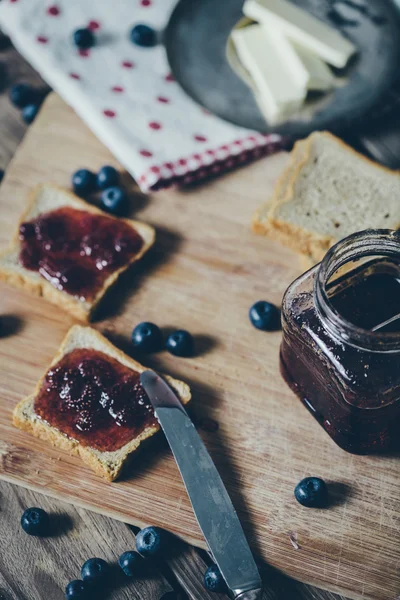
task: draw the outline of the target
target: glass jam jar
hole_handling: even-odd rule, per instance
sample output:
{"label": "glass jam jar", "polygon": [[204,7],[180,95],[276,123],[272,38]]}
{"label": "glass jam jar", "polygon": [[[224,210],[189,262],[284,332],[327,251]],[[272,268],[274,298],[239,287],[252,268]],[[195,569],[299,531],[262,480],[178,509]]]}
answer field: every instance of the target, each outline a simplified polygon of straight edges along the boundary
{"label": "glass jam jar", "polygon": [[281,373],[288,384],[336,443],[346,451],[363,454],[392,450],[400,448],[400,232],[388,230],[368,230],[348,236],[330,249],[321,263],[309,270],[290,285],[284,296],[282,310],[283,341],[281,347]]}

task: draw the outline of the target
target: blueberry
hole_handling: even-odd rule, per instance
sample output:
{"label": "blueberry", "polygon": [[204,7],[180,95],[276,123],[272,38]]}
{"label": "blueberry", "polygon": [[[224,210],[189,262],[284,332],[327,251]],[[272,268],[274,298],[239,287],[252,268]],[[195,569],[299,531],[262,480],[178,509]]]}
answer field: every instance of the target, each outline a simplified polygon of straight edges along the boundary
{"label": "blueberry", "polygon": [[81,196],[85,196],[95,191],[96,187],[96,178],[95,174],[90,171],[86,169],[81,169],[73,173],[72,180],[72,185],[75,193]]}
{"label": "blueberry", "polygon": [[0,184],[3,179],[4,175],[4,170],[2,169],[0,169]]}
{"label": "blueberry", "polygon": [[28,534],[34,536],[44,536],[48,534],[49,530],[50,521],[49,516],[47,512],[40,508],[33,507],[25,510],[21,518],[21,525],[24,531]]}
{"label": "blueberry", "polygon": [[139,531],[136,537],[136,547],[141,556],[146,558],[162,554],[166,546],[167,535],[165,531],[157,527],[148,527]]}
{"label": "blueberry", "polygon": [[90,597],[88,585],[84,582],[80,580],[73,580],[66,586],[65,595],[67,600],[89,600]]}
{"label": "blueberry", "polygon": [[226,593],[227,589],[226,583],[222,575],[220,570],[217,565],[211,565],[206,571],[204,577],[204,585],[206,589],[212,592],[219,593]]}
{"label": "blueberry", "polygon": [[97,185],[99,189],[103,190],[107,188],[116,186],[119,184],[119,180],[120,176],[118,171],[114,167],[110,166],[103,166],[100,170],[97,175]]}
{"label": "blueberry", "polygon": [[95,582],[101,581],[105,579],[109,573],[109,567],[108,563],[104,560],[100,558],[89,558],[83,565],[81,569],[81,576],[84,581]]}
{"label": "blueberry", "polygon": [[146,353],[155,352],[161,349],[163,344],[163,339],[161,331],[158,326],[150,322],[142,322],[135,327],[132,333],[132,344],[141,351]]}
{"label": "blueberry", "polygon": [[81,28],[74,31],[73,36],[73,40],[76,46],[81,49],[88,49],[94,46],[96,41],[93,33],[90,29],[86,28]]}
{"label": "blueberry", "polygon": [[157,45],[157,36],[156,31],[152,28],[144,24],[136,24],[132,29],[130,33],[130,38],[133,43],[139,46],[146,47],[152,47]]}
{"label": "blueberry", "polygon": [[11,101],[13,105],[19,108],[23,108],[31,104],[36,104],[37,97],[37,93],[35,89],[30,86],[22,83],[14,85],[10,90],[9,95]]}
{"label": "blueberry", "polygon": [[30,124],[34,121],[39,111],[40,107],[36,104],[29,104],[22,109],[22,117],[25,122],[25,123]]}
{"label": "blueberry", "polygon": [[328,489],[326,483],[321,478],[313,477],[307,477],[300,481],[295,488],[294,493],[296,500],[305,507],[316,508],[322,508],[327,506],[328,502]]}
{"label": "blueberry", "polygon": [[111,187],[104,190],[101,196],[101,201],[103,208],[107,211],[111,213],[117,214],[121,214],[125,212],[127,204],[127,197],[123,189],[115,186],[116,187]]}
{"label": "blueberry", "polygon": [[194,350],[194,343],[192,335],[188,332],[184,330],[178,330],[170,334],[166,342],[166,349],[172,354],[176,356],[184,357],[188,357],[192,355]]}
{"label": "blueberry", "polygon": [[119,566],[127,577],[135,577],[139,575],[142,568],[143,559],[137,552],[133,551],[126,551],[119,557],[118,562]]}
{"label": "blueberry", "polygon": [[249,315],[250,320],[254,327],[261,330],[268,331],[273,331],[280,328],[280,311],[276,306],[266,301],[258,301],[250,308]]}

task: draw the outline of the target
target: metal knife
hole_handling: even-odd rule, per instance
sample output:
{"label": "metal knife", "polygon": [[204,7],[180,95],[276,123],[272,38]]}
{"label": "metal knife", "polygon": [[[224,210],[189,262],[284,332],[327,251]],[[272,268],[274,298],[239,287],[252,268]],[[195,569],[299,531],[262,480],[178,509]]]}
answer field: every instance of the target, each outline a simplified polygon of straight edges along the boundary
{"label": "metal knife", "polygon": [[160,376],[150,370],[142,373],[140,380],[153,406],[157,418],[165,434],[178,466],[198,522],[214,559],[235,599],[240,600],[260,600],[262,595],[262,584],[260,575],[237,515],[220,476],[206,448],[187,413],[176,395]]}

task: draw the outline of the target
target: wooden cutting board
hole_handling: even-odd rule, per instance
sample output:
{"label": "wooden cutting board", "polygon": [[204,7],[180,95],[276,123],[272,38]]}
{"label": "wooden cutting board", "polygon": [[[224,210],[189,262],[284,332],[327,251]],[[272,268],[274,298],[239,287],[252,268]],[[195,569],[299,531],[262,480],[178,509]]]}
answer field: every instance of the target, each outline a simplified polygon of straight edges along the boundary
{"label": "wooden cutting board", "polygon": [[[131,214],[156,226],[158,236],[154,251],[110,294],[106,317],[94,325],[122,348],[131,352],[129,341],[132,326],[143,320],[153,321],[165,328],[188,328],[197,338],[198,356],[183,360],[161,352],[144,363],[188,381],[193,387],[193,411],[198,419],[208,417],[218,422],[219,430],[202,434],[238,510],[254,550],[271,565],[296,578],[358,599],[393,600],[400,595],[400,501],[398,491],[400,461],[393,457],[361,457],[348,454],[337,447],[286,386],[279,374],[278,360],[280,333],[262,333],[251,327],[247,314],[251,303],[263,298],[279,304],[287,285],[302,271],[296,256],[288,250],[252,233],[249,226],[254,209],[270,195],[275,181],[288,159],[282,152],[189,191],[164,191],[145,198],[133,187]],[[110,484],[101,480],[79,461],[11,427],[11,413],[16,403],[32,390],[74,320],[56,307],[1,284],[0,291],[0,314],[9,332],[0,339],[0,477],[7,480],[133,524],[162,525],[195,545],[205,546],[174,462],[162,438],[151,442],[137,456],[124,480]],[[0,245],[5,246],[26,203],[27,190],[37,183],[49,180],[68,187],[71,173],[80,166],[96,169],[115,160],[57,95],[50,96],[15,157],[0,190]],[[306,475],[323,476],[334,490],[334,506],[326,510],[307,510],[296,503],[292,493],[297,482]]]}

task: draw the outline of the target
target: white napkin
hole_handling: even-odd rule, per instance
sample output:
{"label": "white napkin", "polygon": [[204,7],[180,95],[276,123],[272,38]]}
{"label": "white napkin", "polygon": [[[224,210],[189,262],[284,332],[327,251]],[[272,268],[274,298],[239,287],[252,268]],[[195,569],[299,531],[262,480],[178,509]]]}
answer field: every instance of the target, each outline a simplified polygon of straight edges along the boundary
{"label": "white napkin", "polygon": [[[165,27],[177,0],[3,0],[0,4],[0,25],[12,39],[17,48],[42,76],[74,109],[135,179],[144,192],[177,183],[187,184],[231,168],[280,147],[281,138],[277,134],[265,135],[232,125],[210,114],[192,100],[173,79],[170,72],[164,47],[144,48],[135,46],[129,39],[130,30],[135,23],[145,23],[160,31]],[[73,31],[82,27],[92,28],[98,43],[88,51],[79,51],[72,42]]]}

